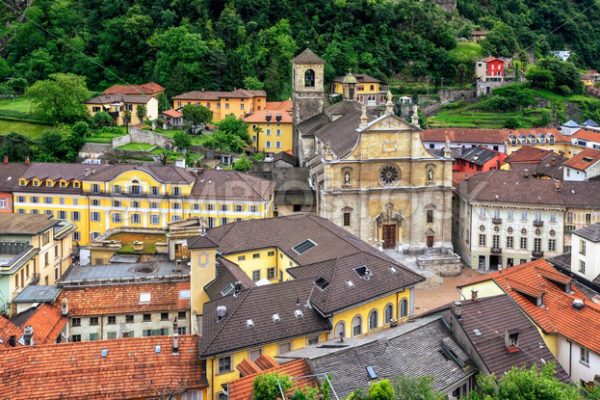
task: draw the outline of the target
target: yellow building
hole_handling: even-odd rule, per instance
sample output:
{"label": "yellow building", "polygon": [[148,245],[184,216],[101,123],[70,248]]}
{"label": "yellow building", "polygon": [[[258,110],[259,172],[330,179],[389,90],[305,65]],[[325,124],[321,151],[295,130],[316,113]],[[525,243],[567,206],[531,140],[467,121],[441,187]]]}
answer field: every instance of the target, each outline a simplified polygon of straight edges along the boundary
{"label": "yellow building", "polygon": [[267,103],[267,109],[254,112],[243,119],[248,124],[248,132],[253,141],[255,151],[271,154],[281,152],[292,154],[293,150],[293,143],[292,104],[290,100],[283,102],[279,102]]}
{"label": "yellow building", "polygon": [[13,194],[15,213],[44,214],[71,221],[77,228],[73,238],[81,245],[85,245],[110,230],[125,228],[142,230],[149,232],[164,233],[168,223],[193,217],[204,218],[210,228],[241,220],[270,217],[273,213],[273,182],[232,171],[208,170],[197,173],[173,166],[129,165],[101,165],[93,166],[77,164],[43,163],[34,163],[26,170]]}
{"label": "yellow building", "polygon": [[[531,129],[518,129],[502,130],[501,133],[505,138],[506,150],[506,154],[510,155],[514,152],[519,150],[524,146],[530,146],[540,149],[553,151],[565,157],[569,158],[576,154],[580,149],[571,142],[571,137],[563,134],[557,128],[535,128]],[[507,165],[504,169],[508,168]]]}
{"label": "yellow building", "polygon": [[209,384],[208,399],[221,399],[225,397],[227,383],[240,377],[239,368],[263,354],[272,357],[330,339],[365,335],[405,320],[413,313],[414,287],[422,278],[327,220],[315,216],[301,215],[242,222],[209,230],[206,235],[187,240],[191,254],[191,290],[192,312],[198,316],[202,336],[200,353],[206,364],[206,373]]}
{"label": "yellow building", "polygon": [[251,113],[266,109],[266,92],[262,90],[255,90],[238,89],[229,92],[219,91],[193,91],[184,93],[173,97],[173,109],[177,110],[189,104],[197,104],[209,108],[213,113],[213,122],[217,122],[229,115],[233,115],[237,118],[242,118]]}
{"label": "yellow building", "polygon": [[[158,117],[158,100],[154,97],[147,95],[108,94],[104,94],[93,98],[85,102],[88,114],[92,116],[99,112],[107,112],[113,119],[115,125],[138,125],[142,124],[147,120],[156,120]],[[139,111],[142,106],[145,108],[142,119],[138,115]],[[127,110],[129,113],[129,120],[126,124]]]}
{"label": "yellow building", "polygon": [[19,293],[29,284],[52,285],[58,280],[72,263],[72,234],[75,228],[72,224],[65,221],[60,221],[44,215],[0,214],[0,301],[0,312],[4,311],[14,298]]}
{"label": "yellow building", "polygon": [[369,106],[385,105],[386,99],[386,95],[388,88],[387,84],[375,78],[365,74],[356,74],[348,73],[347,75],[335,78],[332,84],[332,93],[336,93],[342,96],[343,100],[352,101],[358,101]]}

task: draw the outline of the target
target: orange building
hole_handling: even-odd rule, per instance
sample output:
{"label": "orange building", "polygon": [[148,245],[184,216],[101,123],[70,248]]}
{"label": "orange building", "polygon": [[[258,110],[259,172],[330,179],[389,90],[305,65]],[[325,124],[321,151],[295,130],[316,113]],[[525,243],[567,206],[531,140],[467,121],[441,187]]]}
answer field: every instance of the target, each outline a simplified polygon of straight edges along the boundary
{"label": "orange building", "polygon": [[173,97],[173,109],[177,110],[189,104],[198,104],[206,107],[213,112],[213,122],[217,122],[229,115],[233,115],[237,118],[242,118],[251,113],[266,109],[266,92],[263,90],[253,90],[237,89],[229,92],[223,91],[193,91],[184,93]]}

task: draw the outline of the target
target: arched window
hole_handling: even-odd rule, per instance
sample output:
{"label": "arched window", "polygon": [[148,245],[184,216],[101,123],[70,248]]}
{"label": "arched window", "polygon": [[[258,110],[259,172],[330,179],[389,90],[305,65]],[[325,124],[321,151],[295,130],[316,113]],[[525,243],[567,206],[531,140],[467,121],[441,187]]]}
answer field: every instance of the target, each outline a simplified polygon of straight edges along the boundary
{"label": "arched window", "polygon": [[387,304],[389,305],[386,305],[384,313],[384,321],[386,324],[391,322],[390,321],[393,319],[393,308],[392,304]]}
{"label": "arched window", "polygon": [[335,338],[340,338],[340,334],[341,335],[345,336],[345,323],[342,321],[341,321],[336,324],[334,332]]}
{"label": "arched window", "polygon": [[314,87],[315,85],[315,74],[314,70],[310,69],[306,70],[304,78],[305,82],[305,87]]}
{"label": "arched window", "polygon": [[377,310],[372,310],[369,315],[369,330],[376,329],[378,326],[378,314]]}
{"label": "arched window", "polygon": [[400,303],[400,318],[403,318],[408,317],[408,303],[407,299],[403,299]]}
{"label": "arched window", "polygon": [[130,188],[130,194],[140,194],[141,192],[141,188],[138,180],[132,180],[132,182]]}
{"label": "arched window", "polygon": [[357,336],[361,334],[362,334],[362,318],[358,315],[353,318],[352,323],[352,336]]}

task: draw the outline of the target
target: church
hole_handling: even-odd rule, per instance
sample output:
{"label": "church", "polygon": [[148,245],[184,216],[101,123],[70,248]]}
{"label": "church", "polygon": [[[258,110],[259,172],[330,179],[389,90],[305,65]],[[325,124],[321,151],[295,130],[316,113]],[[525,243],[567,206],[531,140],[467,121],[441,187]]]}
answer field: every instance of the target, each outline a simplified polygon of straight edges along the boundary
{"label": "church", "polygon": [[327,107],[324,84],[324,61],[308,48],[292,60],[293,74],[293,115],[295,130],[295,154],[309,170],[310,184],[316,193],[318,215],[338,224],[368,243],[384,249],[393,249],[406,254],[419,254],[429,250],[452,249],[452,160],[448,146],[440,155],[431,154],[422,143],[416,106],[410,123],[395,115],[392,95],[388,92],[385,107],[371,106],[348,98]]}

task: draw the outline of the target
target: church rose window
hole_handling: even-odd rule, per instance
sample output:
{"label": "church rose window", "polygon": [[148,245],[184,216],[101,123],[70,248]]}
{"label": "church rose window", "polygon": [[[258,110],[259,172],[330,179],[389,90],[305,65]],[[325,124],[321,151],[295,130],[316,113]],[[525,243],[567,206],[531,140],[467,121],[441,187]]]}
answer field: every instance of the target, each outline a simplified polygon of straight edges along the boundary
{"label": "church rose window", "polygon": [[390,165],[383,167],[380,172],[380,178],[381,182],[385,185],[391,185],[395,184],[398,180],[400,176],[400,173],[397,167]]}

